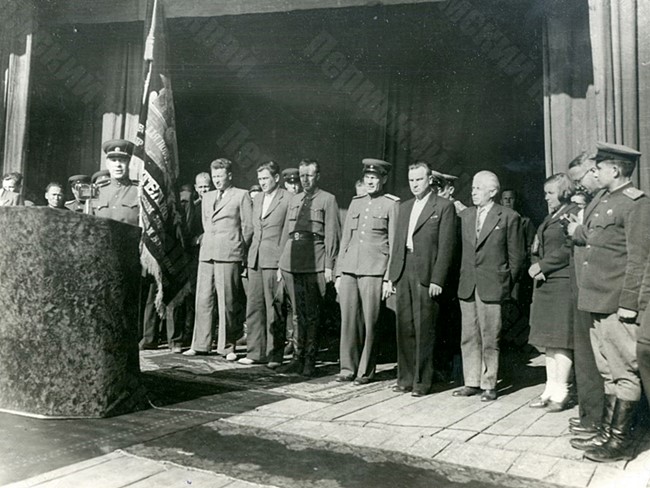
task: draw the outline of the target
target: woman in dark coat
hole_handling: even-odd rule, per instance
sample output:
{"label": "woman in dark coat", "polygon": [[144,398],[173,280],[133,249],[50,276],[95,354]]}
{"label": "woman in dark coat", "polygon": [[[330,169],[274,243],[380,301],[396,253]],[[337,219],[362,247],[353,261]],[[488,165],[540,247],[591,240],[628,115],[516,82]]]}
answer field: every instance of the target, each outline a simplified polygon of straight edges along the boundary
{"label": "woman in dark coat", "polygon": [[545,198],[548,204],[549,214],[538,228],[532,251],[532,263],[528,272],[534,281],[534,290],[531,311],[531,329],[529,343],[539,348],[545,349],[547,382],[546,387],[541,396],[529,405],[533,408],[545,408],[549,411],[557,412],[566,409],[568,398],[568,387],[572,364],[573,334],[572,327],[573,319],[572,315],[573,307],[570,283],[569,264],[571,248],[563,225],[563,217],[570,213],[577,213],[579,208],[570,202],[574,189],[572,182],[565,173],[559,173],[548,178],[544,185]]}

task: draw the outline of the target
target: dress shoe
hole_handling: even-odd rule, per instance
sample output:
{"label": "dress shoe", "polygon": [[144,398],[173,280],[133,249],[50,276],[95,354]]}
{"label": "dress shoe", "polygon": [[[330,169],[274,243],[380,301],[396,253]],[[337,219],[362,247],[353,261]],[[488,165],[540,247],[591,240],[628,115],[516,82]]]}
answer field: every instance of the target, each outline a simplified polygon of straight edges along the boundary
{"label": "dress shoe", "polygon": [[208,355],[209,353],[210,352],[203,351],[199,351],[192,349],[188,349],[188,350],[182,353],[185,356],[191,356]]}
{"label": "dress shoe", "polygon": [[156,350],[158,349],[158,345],[156,344],[139,344],[139,349],[142,350]]}
{"label": "dress shoe", "polygon": [[403,393],[407,393],[411,391],[412,391],[412,387],[408,386],[406,386],[396,385],[392,387],[392,391],[394,392]]}
{"label": "dress shoe", "polygon": [[291,342],[287,344],[286,345],[283,352],[284,357],[285,356],[291,356],[293,355],[294,349],[293,345]]}
{"label": "dress shoe", "polygon": [[251,359],[247,357],[246,357],[239,359],[237,362],[240,364],[244,365],[248,365],[263,364],[263,362]]}
{"label": "dress shoe", "polygon": [[422,397],[426,395],[427,394],[426,391],[420,390],[414,390],[411,392],[411,396],[416,397]]}
{"label": "dress shoe", "polygon": [[481,389],[477,387],[463,386],[463,387],[459,389],[454,391],[452,394],[453,396],[468,397],[477,395],[481,393]]}
{"label": "dress shoe", "polygon": [[353,375],[342,375],[340,374],[335,377],[335,381],[338,382],[349,382],[353,381],[354,377]]}
{"label": "dress shoe", "polygon": [[487,389],[486,391],[485,389],[481,395],[481,401],[484,402],[488,402],[493,401],[497,399],[497,393],[496,389]]}
{"label": "dress shoe", "polygon": [[303,371],[304,365],[304,361],[300,359],[292,359],[290,362],[277,368],[277,372],[284,374],[297,374]]}
{"label": "dress shoe", "polygon": [[233,352],[229,352],[231,353],[226,354],[225,359],[230,362],[238,361],[237,360],[237,355]]}
{"label": "dress shoe", "polygon": [[580,425],[576,426],[570,426],[569,429],[572,434],[579,435],[586,435],[591,436],[595,435],[600,431],[595,426],[583,427]]}
{"label": "dress shoe", "polygon": [[283,364],[280,362],[272,361],[266,364],[267,369],[268,368],[274,370],[280,367]]}
{"label": "dress shoe", "polygon": [[544,408],[549,404],[549,400],[541,397],[538,397],[530,402],[528,406],[531,408],[535,408],[539,409],[540,408]]}
{"label": "dress shoe", "polygon": [[236,342],[236,346],[242,346],[242,347],[247,345],[247,334],[244,334],[243,336],[239,338]]}
{"label": "dress shoe", "polygon": [[556,413],[561,412],[567,409],[568,407],[569,399],[567,398],[559,402],[549,400],[547,406],[546,404],[545,410],[550,413]]}
{"label": "dress shoe", "polygon": [[358,385],[357,386],[368,384],[370,381],[371,380],[367,377],[357,377],[354,381],[354,385]]}
{"label": "dress shoe", "polygon": [[170,350],[173,354],[181,354],[182,352],[182,347],[180,346],[172,346],[171,345]]}

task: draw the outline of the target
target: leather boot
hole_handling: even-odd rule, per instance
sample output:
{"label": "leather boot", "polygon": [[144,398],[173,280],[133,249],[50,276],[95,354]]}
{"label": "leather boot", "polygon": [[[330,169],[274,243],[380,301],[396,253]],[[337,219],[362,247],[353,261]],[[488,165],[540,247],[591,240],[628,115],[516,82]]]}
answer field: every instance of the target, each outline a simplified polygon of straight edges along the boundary
{"label": "leather boot", "polygon": [[275,370],[279,373],[286,374],[299,374],[303,371],[304,365],[304,358],[294,357],[288,364],[280,366]]}
{"label": "leather boot", "polygon": [[603,409],[599,431],[596,435],[586,438],[572,438],[570,441],[571,446],[576,449],[583,450],[589,450],[604,445],[610,437],[610,429],[615,407],[617,400],[615,395],[605,395],[603,405]]}
{"label": "leather boot", "polygon": [[629,443],[631,427],[635,417],[638,402],[634,401],[626,401],[617,399],[612,420],[609,439],[604,445],[590,450],[585,453],[585,458],[598,462],[612,462],[632,459],[627,450]]}

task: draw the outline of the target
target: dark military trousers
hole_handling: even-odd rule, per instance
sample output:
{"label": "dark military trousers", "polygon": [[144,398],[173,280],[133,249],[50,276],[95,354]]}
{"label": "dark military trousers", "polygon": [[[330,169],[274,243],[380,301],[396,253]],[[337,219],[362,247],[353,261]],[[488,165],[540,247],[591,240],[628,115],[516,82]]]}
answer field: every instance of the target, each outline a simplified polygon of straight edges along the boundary
{"label": "dark military trousers", "polygon": [[[147,299],[144,310],[143,327],[143,334],[140,343],[140,349],[146,349],[157,348],[160,341],[161,326],[163,319],[161,319],[156,310],[155,305],[156,287],[155,283],[151,282],[148,287]],[[167,309],[165,320],[166,325],[167,341],[169,348],[182,346],[184,325],[183,320],[183,310],[179,307],[175,307],[171,309]]]}
{"label": "dark military trousers", "polygon": [[650,405],[650,306],[648,306],[641,316],[641,324],[638,331],[637,342],[637,353],[638,365],[646,397],[649,405]]}
{"label": "dark military trousers", "polygon": [[285,330],[284,317],[278,314],[279,308],[275,302],[278,298],[282,298],[281,293],[278,297],[278,289],[283,285],[277,281],[277,269],[248,268],[247,312],[246,316],[247,330],[247,357],[257,362],[282,362],[285,338]]}
{"label": "dark military trousers", "polygon": [[412,253],[407,253],[404,270],[400,281],[396,284],[397,294],[397,363],[398,367],[397,382],[399,386],[410,388],[421,393],[429,393],[433,380],[433,355],[435,340],[435,331],[439,308],[438,300],[429,297],[428,286],[423,286],[418,280],[419,272],[416,261]]}
{"label": "dark military trousers", "polygon": [[360,276],[343,273],[340,280],[339,289],[339,297],[341,313],[340,356],[340,372],[342,376],[374,377],[376,363],[376,346],[375,341],[377,325],[381,308],[382,276]]}
{"label": "dark military trousers", "polygon": [[318,349],[318,335],[321,319],[321,314],[326,287],[324,272],[310,273],[293,273],[282,271],[282,275],[285,285],[290,292],[292,302],[297,319],[297,326],[293,333],[294,358],[303,359],[307,362],[314,362]]}

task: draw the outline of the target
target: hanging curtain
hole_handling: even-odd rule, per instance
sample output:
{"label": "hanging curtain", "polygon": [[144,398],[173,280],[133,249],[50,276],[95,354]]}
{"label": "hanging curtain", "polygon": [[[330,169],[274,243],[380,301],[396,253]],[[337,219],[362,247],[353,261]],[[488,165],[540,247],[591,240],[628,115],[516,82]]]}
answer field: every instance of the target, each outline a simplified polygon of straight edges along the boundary
{"label": "hanging curtain", "polygon": [[596,140],[628,145],[643,152],[639,168],[634,177],[637,184],[646,191],[650,191],[650,176],[648,165],[650,158],[650,42],[650,2],[642,0],[583,0],[579,2],[562,2],[555,0],[547,2],[544,36],[545,50],[545,125],[547,174],[565,170],[568,162],[583,150],[593,151]]}
{"label": "hanging curtain", "polygon": [[0,106],[0,149],[3,156],[3,173],[14,171],[24,173],[30,84],[30,74],[33,31],[35,12],[33,5],[29,2],[20,3],[20,8],[13,12],[3,14],[2,28],[0,32],[0,73],[2,77],[2,102]]}

